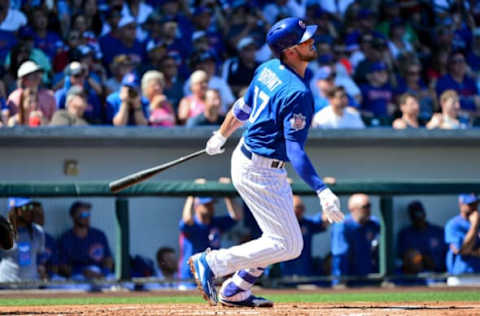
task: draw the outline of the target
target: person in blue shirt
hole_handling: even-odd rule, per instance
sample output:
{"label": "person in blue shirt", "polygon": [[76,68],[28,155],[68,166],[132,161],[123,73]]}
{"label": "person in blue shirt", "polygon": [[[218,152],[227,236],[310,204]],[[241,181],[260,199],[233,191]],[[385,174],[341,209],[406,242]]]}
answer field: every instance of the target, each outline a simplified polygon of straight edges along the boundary
{"label": "person in blue shirt", "polygon": [[[332,265],[332,275],[337,277],[348,276],[365,276],[368,274],[378,272],[378,236],[380,232],[380,226],[378,221],[375,217],[371,216],[371,204],[368,196],[364,194],[353,194],[348,201],[348,207],[351,213],[346,216],[343,223],[337,223],[332,226],[331,237]],[[353,285],[362,284],[361,282],[349,281],[346,285]],[[339,279],[334,279],[333,284],[335,285],[339,283]]]}
{"label": "person in blue shirt", "polygon": [[362,114],[379,118],[389,117],[393,112],[395,107],[393,104],[393,89],[389,82],[389,75],[387,66],[382,62],[372,63],[367,76],[368,83],[360,85],[360,87],[362,94],[362,103],[361,108]]}
{"label": "person in blue shirt", "polygon": [[[195,253],[203,251],[208,248],[213,249],[219,249],[221,245],[221,234],[232,228],[239,221],[243,218],[243,209],[238,205],[229,197],[225,197],[225,203],[227,207],[228,215],[224,216],[215,216],[215,200],[210,197],[198,197],[188,196],[185,202],[182,218],[179,224],[180,233],[179,240],[180,251],[179,266],[180,279],[190,279],[192,276],[187,260]],[[230,183],[230,179],[226,178],[220,178],[219,183]],[[205,178],[195,180],[195,183],[201,184],[205,183]]]}
{"label": "person in blue shirt", "polygon": [[295,259],[280,263],[282,274],[282,276],[309,276],[320,275],[322,271],[314,270],[312,252],[312,240],[315,234],[325,231],[329,224],[328,219],[320,213],[313,216],[304,216],[305,210],[305,206],[299,195],[293,195],[293,208],[301,229],[302,233],[304,246],[300,255],[300,256]]}
{"label": "person in blue shirt", "polygon": [[467,67],[464,55],[461,51],[453,51],[448,58],[448,73],[438,79],[435,87],[437,95],[440,96],[444,91],[452,89],[456,91],[460,98],[460,108],[468,113],[477,112],[480,107],[480,102],[479,91],[477,86],[475,80],[466,74]]}
{"label": "person in blue shirt", "polygon": [[[199,289],[207,300],[214,305],[219,301],[226,306],[273,307],[273,301],[253,295],[251,289],[266,267],[275,263],[294,259],[300,255],[303,247],[303,239],[298,221],[293,211],[293,193],[287,178],[285,163],[290,162],[299,175],[317,193],[323,210],[329,221],[339,222],[343,220],[339,199],[322,181],[304,150],[305,143],[314,113],[314,101],[309,85],[312,74],[307,64],[317,58],[313,37],[317,29],[316,25],[307,25],[300,18],[291,17],[280,20],[272,26],[267,35],[267,42],[275,57],[259,66],[244,96],[236,101],[220,127],[206,143],[206,154],[213,155],[224,153],[223,146],[230,135],[248,121],[247,127],[232,156],[231,171],[233,184],[251,211],[262,231],[260,238],[230,248],[198,253],[191,257],[189,262]],[[232,274],[236,273],[224,282],[217,297],[213,279]]]}
{"label": "person in blue shirt", "polygon": [[100,230],[90,226],[90,219],[92,204],[81,201],[76,201],[71,206],[69,212],[73,222],[73,227],[62,234],[58,241],[59,255],[59,270],[62,275],[77,280],[86,280],[94,278],[101,278],[111,276],[114,264],[111,252],[106,235]]}
{"label": "person in blue shirt", "polygon": [[120,90],[109,95],[106,100],[106,118],[108,123],[117,126],[123,126],[127,125],[131,126],[136,125],[148,125],[149,109],[149,102],[141,93],[139,79],[135,73],[128,73],[123,77]]}
{"label": "person in blue shirt", "polygon": [[422,203],[419,201],[412,201],[407,207],[411,225],[402,229],[399,233],[397,240],[398,244],[397,248],[398,256],[402,261],[402,271],[407,274],[415,272],[408,268],[416,265],[411,260],[417,260],[417,257],[409,255],[410,250],[414,250],[418,251],[423,268],[420,272],[426,271],[437,272],[445,272],[445,264],[446,246],[444,242],[444,229],[430,223],[426,220],[426,213]]}
{"label": "person in blue shirt", "polygon": [[469,273],[480,273],[480,249],[479,226],[479,214],[478,209],[479,199],[474,193],[469,194],[461,194],[459,197],[459,204],[460,214],[454,217],[448,221],[445,227],[445,241],[449,247],[446,260],[447,272],[455,275]]}
{"label": "person in blue shirt", "polygon": [[100,97],[99,96],[90,85],[87,80],[88,74],[86,67],[77,61],[73,61],[66,67],[64,85],[60,90],[56,91],[55,96],[57,103],[57,107],[60,109],[65,109],[66,100],[69,89],[73,86],[79,86],[83,88],[87,96],[87,107],[84,113],[84,118],[91,124],[99,124],[103,122],[103,107],[100,101]]}

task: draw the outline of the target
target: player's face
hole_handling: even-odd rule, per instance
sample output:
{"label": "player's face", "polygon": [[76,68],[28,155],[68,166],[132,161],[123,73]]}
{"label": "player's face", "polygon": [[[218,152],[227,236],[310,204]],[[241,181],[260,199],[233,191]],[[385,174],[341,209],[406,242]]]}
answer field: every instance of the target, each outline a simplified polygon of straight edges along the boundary
{"label": "player's face", "polygon": [[294,48],[297,53],[298,56],[301,61],[309,62],[315,60],[317,57],[317,52],[314,45],[314,41],[313,39],[309,39],[309,40],[295,46]]}

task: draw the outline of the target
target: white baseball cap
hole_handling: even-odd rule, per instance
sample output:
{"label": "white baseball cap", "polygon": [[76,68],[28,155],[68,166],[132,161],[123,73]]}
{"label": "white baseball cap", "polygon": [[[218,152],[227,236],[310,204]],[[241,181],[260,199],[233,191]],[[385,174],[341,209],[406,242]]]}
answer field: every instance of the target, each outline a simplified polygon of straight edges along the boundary
{"label": "white baseball cap", "polygon": [[252,44],[255,44],[255,42],[253,38],[249,37],[244,37],[238,42],[237,46],[237,50],[241,50],[246,47]]}
{"label": "white baseball cap", "polygon": [[127,25],[134,23],[136,23],[135,19],[130,15],[128,14],[122,17],[118,23],[118,28],[121,28]]}
{"label": "white baseball cap", "polygon": [[17,77],[20,78],[21,78],[27,75],[38,71],[42,71],[42,68],[34,62],[29,60],[22,63],[17,72]]}

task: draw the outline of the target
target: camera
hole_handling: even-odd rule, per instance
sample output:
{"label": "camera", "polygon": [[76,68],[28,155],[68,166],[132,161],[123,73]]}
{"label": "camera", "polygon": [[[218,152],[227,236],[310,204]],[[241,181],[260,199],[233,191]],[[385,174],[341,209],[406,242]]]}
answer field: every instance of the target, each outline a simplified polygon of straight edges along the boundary
{"label": "camera", "polygon": [[131,87],[128,87],[128,97],[132,99],[136,98],[138,95],[138,94],[137,90]]}

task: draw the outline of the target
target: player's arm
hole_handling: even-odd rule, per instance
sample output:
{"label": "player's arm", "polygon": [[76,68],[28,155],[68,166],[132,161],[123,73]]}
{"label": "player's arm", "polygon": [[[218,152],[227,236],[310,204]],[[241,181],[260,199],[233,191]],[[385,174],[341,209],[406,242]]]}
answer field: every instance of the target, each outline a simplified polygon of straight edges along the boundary
{"label": "player's arm", "polygon": [[[240,203],[235,202],[233,198],[229,196],[225,197],[225,202],[229,216],[235,221],[239,221],[243,219],[243,209],[241,205],[238,204]],[[231,183],[231,179],[227,177],[221,177],[219,180],[220,183],[229,184]]]}
{"label": "player's arm", "polygon": [[243,126],[244,123],[249,117],[251,110],[249,106],[245,104],[243,96],[234,103],[232,109],[228,112],[224,121],[220,127],[208,141],[206,145],[206,150],[207,154],[212,155],[223,153],[224,149],[222,147],[225,143],[228,137],[240,127]]}

